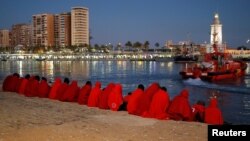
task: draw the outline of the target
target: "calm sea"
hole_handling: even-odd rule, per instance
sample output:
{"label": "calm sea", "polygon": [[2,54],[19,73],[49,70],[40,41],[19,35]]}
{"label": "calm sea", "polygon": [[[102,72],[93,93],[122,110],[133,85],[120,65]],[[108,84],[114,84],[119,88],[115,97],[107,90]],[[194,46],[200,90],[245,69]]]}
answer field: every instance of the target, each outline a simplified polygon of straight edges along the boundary
{"label": "calm sea", "polygon": [[62,77],[60,78],[68,77],[72,80],[77,80],[80,87],[88,80],[92,80],[92,84],[99,80],[104,88],[109,82],[121,83],[123,87],[123,95],[125,95],[136,88],[138,84],[143,84],[147,86],[153,82],[157,82],[162,86],[166,86],[169,92],[171,99],[176,95],[184,88],[188,89],[190,93],[190,104],[194,104],[198,100],[204,100],[208,106],[208,98],[215,94],[219,100],[219,106],[222,111],[225,121],[234,124],[250,124],[250,63],[248,63],[248,68],[246,71],[246,76],[240,79],[215,83],[204,82],[200,80],[196,79],[182,80],[178,72],[186,65],[172,62],[162,62],[122,61],[0,61],[0,78],[1,82],[9,73],[17,72],[23,76],[28,73],[47,77],[52,82],[57,77]]}

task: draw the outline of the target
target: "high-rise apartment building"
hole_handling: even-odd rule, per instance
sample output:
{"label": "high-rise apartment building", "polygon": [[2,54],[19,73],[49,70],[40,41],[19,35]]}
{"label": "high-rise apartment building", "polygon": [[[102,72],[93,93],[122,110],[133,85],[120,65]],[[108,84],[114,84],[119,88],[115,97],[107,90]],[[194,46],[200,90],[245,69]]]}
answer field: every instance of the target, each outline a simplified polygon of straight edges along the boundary
{"label": "high-rise apartment building", "polygon": [[60,46],[59,43],[59,14],[55,14],[54,17],[54,44],[56,47]]}
{"label": "high-rise apartment building", "polygon": [[74,45],[78,46],[89,45],[89,13],[88,8],[82,7],[73,7],[71,11],[71,44]]}
{"label": "high-rise apartment building", "polygon": [[32,45],[32,36],[31,32],[32,34],[32,29],[30,24],[16,24],[12,26],[11,33],[11,44],[12,46],[23,45],[24,47],[28,47]]}
{"label": "high-rise apartment building", "polygon": [[36,46],[43,46],[47,47],[49,46],[53,46],[55,45],[54,38],[54,15],[50,14],[36,14],[38,15],[33,15],[32,21],[33,35],[33,45]]}
{"label": "high-rise apartment building", "polygon": [[5,29],[1,29],[3,30],[0,30],[0,47],[6,47],[10,46],[10,36],[9,36],[10,34],[9,30]]}
{"label": "high-rise apartment building", "polygon": [[72,45],[71,44],[71,14],[69,13],[63,13],[59,14],[56,14],[54,17],[54,27],[55,41],[55,45],[58,46],[63,47]]}
{"label": "high-rise apartment building", "polygon": [[41,14],[33,15],[32,24],[32,31],[33,37],[32,35],[33,46],[59,46],[61,47],[74,45],[78,46],[89,45],[89,15],[88,8],[82,7],[73,7],[71,11],[71,13],[64,13],[52,15],[53,14]]}

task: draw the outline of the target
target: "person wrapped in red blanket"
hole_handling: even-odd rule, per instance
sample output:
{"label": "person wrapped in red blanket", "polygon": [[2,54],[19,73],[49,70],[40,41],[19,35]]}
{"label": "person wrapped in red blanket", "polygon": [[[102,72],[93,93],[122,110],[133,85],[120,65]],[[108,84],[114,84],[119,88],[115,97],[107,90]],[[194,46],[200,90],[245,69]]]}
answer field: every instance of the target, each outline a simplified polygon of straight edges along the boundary
{"label": "person wrapped in red blanket", "polygon": [[95,84],[95,87],[91,90],[88,100],[88,104],[86,104],[90,107],[98,107],[99,103],[99,97],[101,94],[101,82],[97,81]]}
{"label": "person wrapped in red blanket", "polygon": [[118,83],[119,84],[115,84],[115,86],[109,96],[108,103],[109,108],[113,111],[118,111],[118,110],[122,104],[123,103],[122,90],[122,85]]}
{"label": "person wrapped in red blanket", "polygon": [[78,98],[78,104],[83,105],[87,105],[90,92],[91,92],[92,85],[91,81],[87,81],[85,84],[80,90]]}
{"label": "person wrapped in red blanket", "polygon": [[211,97],[210,102],[209,106],[205,109],[205,117],[204,119],[205,123],[211,124],[222,125],[223,123],[223,117],[220,109],[218,108],[217,104],[217,100],[216,98],[212,98]]}
{"label": "person wrapped in red blanket", "polygon": [[136,90],[134,90],[130,96],[127,104],[127,108],[126,108],[129,114],[133,114],[135,115],[136,113],[137,108],[138,110],[138,105],[140,98],[144,92],[144,86],[141,84],[139,84]]}
{"label": "person wrapped in red blanket", "polygon": [[180,94],[176,96],[175,96],[170,105],[168,111],[169,117],[174,120],[175,120],[191,121],[192,120],[192,116],[191,109],[189,102],[189,93],[187,89],[183,89],[185,90],[182,90]]}

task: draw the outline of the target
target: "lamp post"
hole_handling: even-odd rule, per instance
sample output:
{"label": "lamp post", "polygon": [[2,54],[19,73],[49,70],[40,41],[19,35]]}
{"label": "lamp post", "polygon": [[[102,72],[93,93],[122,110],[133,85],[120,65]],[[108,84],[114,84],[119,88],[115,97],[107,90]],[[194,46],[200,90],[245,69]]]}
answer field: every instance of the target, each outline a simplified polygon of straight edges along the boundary
{"label": "lamp post", "polygon": [[121,50],[121,43],[119,42],[117,46],[119,51]]}

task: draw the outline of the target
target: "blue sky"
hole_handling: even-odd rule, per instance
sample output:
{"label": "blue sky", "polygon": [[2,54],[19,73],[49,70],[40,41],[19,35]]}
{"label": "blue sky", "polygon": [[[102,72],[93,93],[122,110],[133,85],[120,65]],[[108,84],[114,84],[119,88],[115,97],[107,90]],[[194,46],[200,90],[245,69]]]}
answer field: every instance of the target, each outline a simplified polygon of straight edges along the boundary
{"label": "blue sky", "polygon": [[149,41],[152,47],[158,41],[162,47],[166,40],[171,40],[176,43],[179,41],[191,40],[196,43],[209,42],[209,37],[210,25],[213,20],[214,12],[219,12],[221,22],[223,25],[223,41],[227,43],[230,47],[236,47],[242,45],[250,47],[250,43],[246,44],[246,40],[250,38],[250,0],[1,0],[0,11],[0,29],[6,28],[10,28],[12,24],[31,22],[31,17],[33,14],[46,13],[56,13],[69,12],[73,6],[83,6],[89,8],[90,16],[90,28],[93,39],[91,43],[105,44],[109,43],[116,44],[120,42],[124,44],[128,41],[134,42],[138,41],[142,42]]}

